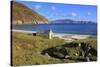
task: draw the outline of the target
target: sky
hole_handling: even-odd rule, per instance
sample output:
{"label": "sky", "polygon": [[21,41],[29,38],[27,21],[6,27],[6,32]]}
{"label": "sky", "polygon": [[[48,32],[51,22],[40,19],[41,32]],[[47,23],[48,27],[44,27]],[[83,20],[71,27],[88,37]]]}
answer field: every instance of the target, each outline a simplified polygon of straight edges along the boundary
{"label": "sky", "polygon": [[62,19],[70,19],[78,21],[90,21],[97,22],[97,6],[91,5],[83,5],[69,4],[55,3],[51,3],[41,2],[27,1],[17,1],[22,4],[23,4],[29,8],[37,12],[41,15],[45,17],[50,21]]}

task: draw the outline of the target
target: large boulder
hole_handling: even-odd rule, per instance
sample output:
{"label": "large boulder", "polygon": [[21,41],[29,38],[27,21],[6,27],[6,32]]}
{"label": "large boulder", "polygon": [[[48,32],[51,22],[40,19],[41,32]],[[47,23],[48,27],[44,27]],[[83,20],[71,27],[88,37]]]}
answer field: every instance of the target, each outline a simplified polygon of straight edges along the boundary
{"label": "large boulder", "polygon": [[65,45],[55,47],[44,49],[41,54],[44,55],[47,53],[49,56],[61,59],[68,59],[82,61],[96,61],[97,59],[97,50],[93,48],[93,47],[86,43],[80,43],[82,44],[78,43],[73,44],[75,43],[70,43],[68,44],[63,44]]}

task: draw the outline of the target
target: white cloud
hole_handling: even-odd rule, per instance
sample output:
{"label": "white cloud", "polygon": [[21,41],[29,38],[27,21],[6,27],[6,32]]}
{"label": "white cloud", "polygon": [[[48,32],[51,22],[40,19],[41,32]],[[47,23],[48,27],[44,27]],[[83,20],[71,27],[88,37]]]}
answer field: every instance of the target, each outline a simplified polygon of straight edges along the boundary
{"label": "white cloud", "polygon": [[80,15],[79,17],[78,15],[78,19],[81,19]]}
{"label": "white cloud", "polygon": [[42,7],[39,5],[35,5],[35,9],[40,9]]}
{"label": "white cloud", "polygon": [[91,15],[91,12],[88,12],[87,15]]}
{"label": "white cloud", "polygon": [[77,16],[77,13],[73,12],[71,14],[72,18],[73,17]]}
{"label": "white cloud", "polygon": [[57,8],[53,6],[53,7],[50,8],[53,10],[55,10]]}

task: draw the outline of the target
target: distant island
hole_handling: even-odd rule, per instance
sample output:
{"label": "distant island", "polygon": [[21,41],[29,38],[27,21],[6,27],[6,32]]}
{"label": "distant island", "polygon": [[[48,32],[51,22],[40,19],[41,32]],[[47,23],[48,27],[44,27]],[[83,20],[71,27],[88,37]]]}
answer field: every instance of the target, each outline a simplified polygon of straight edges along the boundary
{"label": "distant island", "polygon": [[70,19],[59,19],[61,20],[56,20],[49,22],[52,24],[98,24],[96,22],[90,21],[77,21]]}

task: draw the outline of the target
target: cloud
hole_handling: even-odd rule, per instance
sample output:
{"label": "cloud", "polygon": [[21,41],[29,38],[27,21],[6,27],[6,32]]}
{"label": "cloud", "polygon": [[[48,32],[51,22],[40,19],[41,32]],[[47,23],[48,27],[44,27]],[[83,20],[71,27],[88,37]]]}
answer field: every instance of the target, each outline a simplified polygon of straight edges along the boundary
{"label": "cloud", "polygon": [[50,8],[53,10],[55,10],[57,8],[53,6],[53,7]]}
{"label": "cloud", "polygon": [[87,15],[91,15],[91,12],[88,12]]}
{"label": "cloud", "polygon": [[67,16],[72,17],[76,17],[77,15],[78,14],[74,12],[70,12],[72,13],[67,14]]}
{"label": "cloud", "polygon": [[78,16],[77,15],[77,13],[73,12],[71,13],[72,17]]}
{"label": "cloud", "polygon": [[40,9],[41,7],[41,5],[35,5],[35,9]]}

